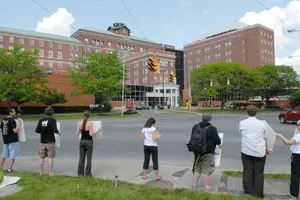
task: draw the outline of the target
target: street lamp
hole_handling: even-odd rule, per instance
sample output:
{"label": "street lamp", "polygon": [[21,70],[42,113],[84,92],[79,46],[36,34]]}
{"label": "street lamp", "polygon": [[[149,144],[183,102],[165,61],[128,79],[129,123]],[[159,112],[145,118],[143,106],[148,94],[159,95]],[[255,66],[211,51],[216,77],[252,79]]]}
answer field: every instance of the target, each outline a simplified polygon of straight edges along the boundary
{"label": "street lamp", "polygon": [[291,58],[300,57],[300,55],[296,55],[294,56],[290,56],[287,58]]}
{"label": "street lamp", "polygon": [[288,29],[287,32],[289,33],[296,32],[300,32],[300,30],[292,29]]}
{"label": "street lamp", "polygon": [[191,113],[191,76],[190,78],[191,74],[191,66],[188,66],[188,76],[189,80],[188,78],[189,88],[189,100],[188,98],[189,104],[189,110]]}

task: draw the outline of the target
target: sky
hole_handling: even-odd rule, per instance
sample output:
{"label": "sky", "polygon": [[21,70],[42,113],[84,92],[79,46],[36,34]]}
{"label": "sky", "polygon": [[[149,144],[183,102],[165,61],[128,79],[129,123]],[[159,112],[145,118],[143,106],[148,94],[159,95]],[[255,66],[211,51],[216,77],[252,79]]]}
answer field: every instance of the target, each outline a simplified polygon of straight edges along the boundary
{"label": "sky", "polygon": [[[300,0],[188,0],[84,0],[8,0],[0,0],[1,9],[0,16],[0,26],[11,27],[68,36],[72,34],[76,29],[84,27],[92,27],[105,30],[111,25],[116,22],[120,22],[125,23],[135,36],[144,37],[157,42],[172,45],[179,49],[183,49],[184,45],[194,41],[201,33],[215,30],[238,21],[250,24],[260,23],[274,30],[275,38],[275,56],[276,64],[285,64],[292,65],[296,71],[300,74],[300,32],[287,33],[287,29],[293,29],[300,30]],[[288,56],[295,56],[292,59]]]}

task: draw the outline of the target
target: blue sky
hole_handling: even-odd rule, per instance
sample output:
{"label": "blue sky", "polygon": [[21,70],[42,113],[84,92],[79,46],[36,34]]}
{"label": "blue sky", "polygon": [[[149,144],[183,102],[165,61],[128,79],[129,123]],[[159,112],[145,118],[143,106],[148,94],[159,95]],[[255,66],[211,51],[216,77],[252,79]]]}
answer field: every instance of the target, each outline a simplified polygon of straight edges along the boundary
{"label": "blue sky", "polygon": [[[193,41],[200,33],[213,30],[234,22],[241,19],[248,11],[253,13],[246,17],[244,21],[249,22],[255,20],[266,24],[277,30],[278,40],[278,44],[276,48],[276,56],[280,62],[288,62],[287,57],[292,54],[295,54],[300,47],[295,45],[291,40],[299,40],[300,35],[286,33],[287,27],[278,20],[275,15],[289,23],[295,27],[300,28],[300,1],[298,0],[261,0],[259,1],[272,11],[266,10],[254,0],[209,0],[211,1],[202,0],[124,0],[138,24],[138,26],[123,5],[121,0],[34,0],[44,6],[52,12],[56,12],[58,8],[65,8],[72,18],[71,22],[67,19],[56,20],[51,23],[62,23],[66,26],[62,21],[69,21],[75,28],[86,27],[92,27],[99,28],[104,30],[115,22],[123,22],[132,30],[132,34],[137,36],[144,37],[157,42],[174,45],[178,48],[183,48],[184,45]],[[1,9],[0,16],[0,26],[5,26],[32,30],[36,30],[38,23],[43,21],[45,17],[52,15],[34,3],[30,0],[0,0]],[[62,29],[54,26],[49,28],[50,32],[54,32],[58,34],[70,34],[62,31]],[[49,26],[50,22],[44,23],[42,27]],[[288,7],[291,2],[299,3],[292,6]],[[70,32],[76,31],[69,27]]]}

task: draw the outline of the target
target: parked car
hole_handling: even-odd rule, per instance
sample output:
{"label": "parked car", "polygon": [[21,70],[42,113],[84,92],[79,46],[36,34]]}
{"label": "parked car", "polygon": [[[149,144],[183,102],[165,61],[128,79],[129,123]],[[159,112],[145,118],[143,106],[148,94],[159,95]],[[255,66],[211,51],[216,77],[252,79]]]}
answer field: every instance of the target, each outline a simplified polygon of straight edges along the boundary
{"label": "parked car", "polygon": [[300,120],[300,107],[298,107],[293,109],[292,109],[288,111],[280,113],[278,117],[280,121],[280,123],[286,123],[288,121],[295,122],[299,120]]}
{"label": "parked car", "polygon": [[136,110],[143,110],[144,109],[142,105],[137,105],[136,108]]}
{"label": "parked car", "polygon": [[142,109],[149,110],[150,110],[150,106],[145,105],[141,106],[144,108]]}

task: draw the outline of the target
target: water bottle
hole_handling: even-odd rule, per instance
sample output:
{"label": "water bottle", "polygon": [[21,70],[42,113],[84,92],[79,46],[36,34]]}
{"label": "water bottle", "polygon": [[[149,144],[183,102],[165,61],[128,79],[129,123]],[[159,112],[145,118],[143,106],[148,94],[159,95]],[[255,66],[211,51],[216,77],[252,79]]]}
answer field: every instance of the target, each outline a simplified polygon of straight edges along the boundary
{"label": "water bottle", "polygon": [[116,187],[118,186],[118,177],[119,176],[115,175],[114,184],[115,188]]}

